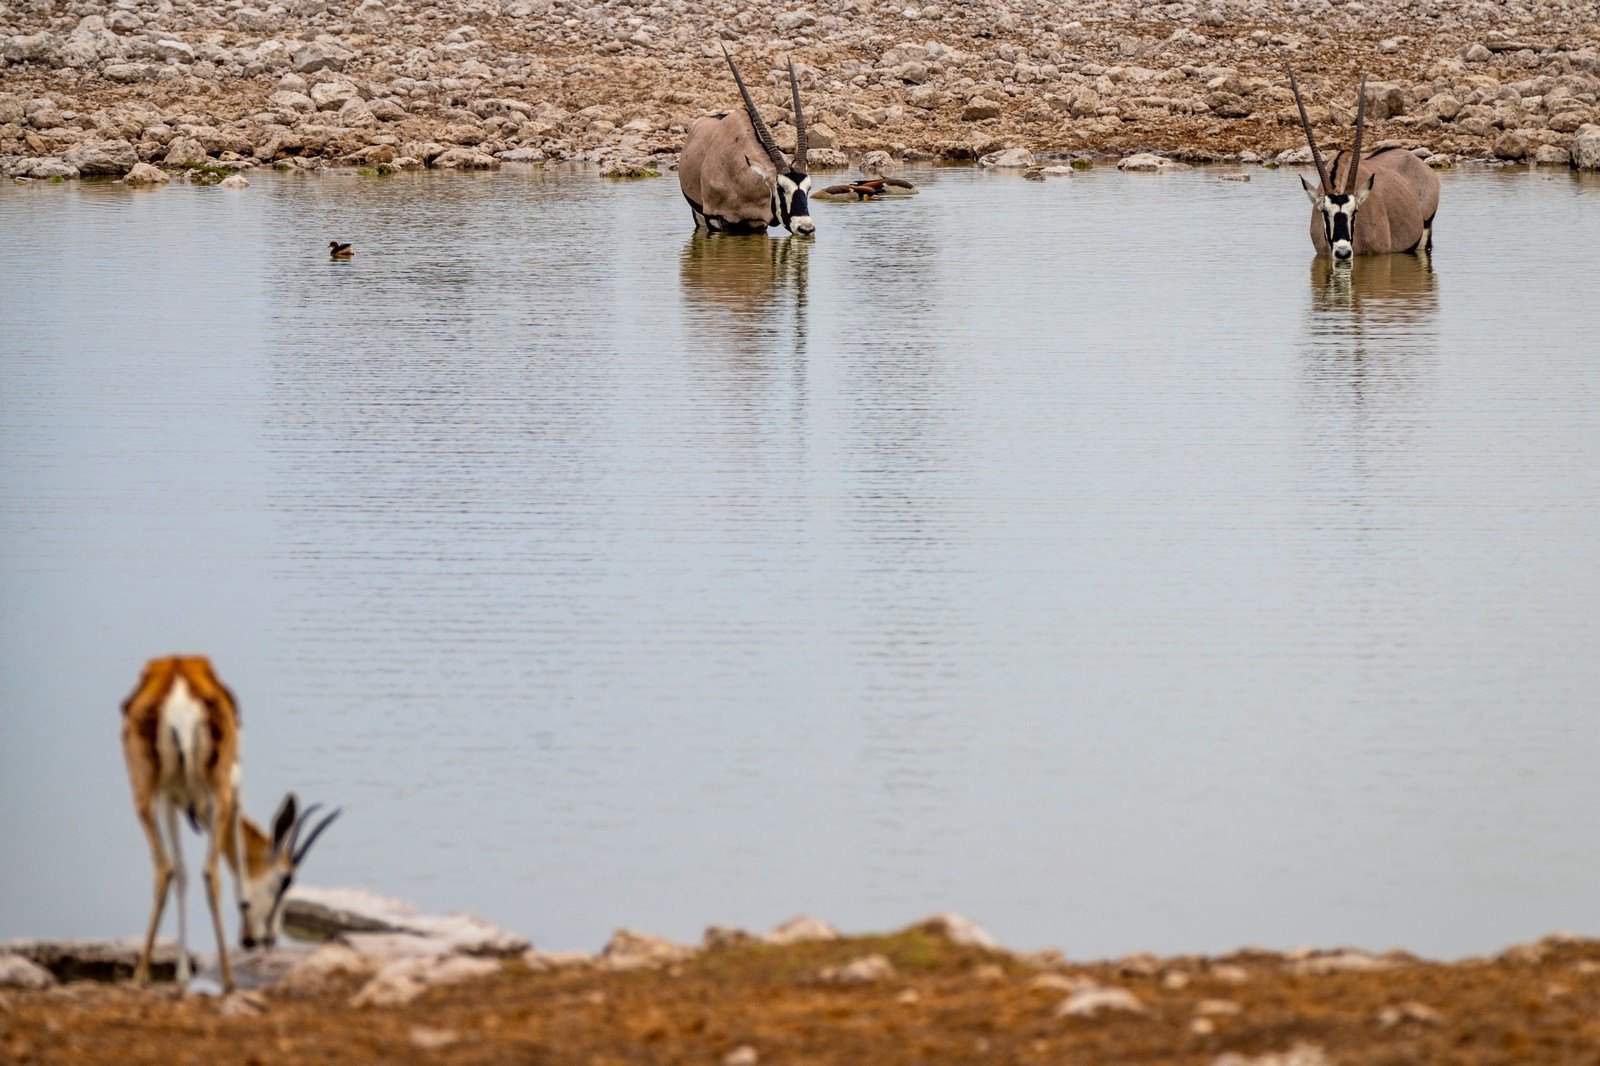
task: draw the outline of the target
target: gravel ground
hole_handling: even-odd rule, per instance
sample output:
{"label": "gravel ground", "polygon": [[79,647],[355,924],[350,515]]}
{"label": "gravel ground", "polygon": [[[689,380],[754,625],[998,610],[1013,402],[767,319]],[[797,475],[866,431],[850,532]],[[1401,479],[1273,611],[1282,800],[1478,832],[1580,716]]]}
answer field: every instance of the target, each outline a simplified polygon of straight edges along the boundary
{"label": "gravel ground", "polygon": [[[220,0],[0,0],[0,173],[21,179],[126,174],[140,161],[158,168],[369,165],[483,167],[506,161],[598,163],[625,171],[670,162],[695,116],[738,106],[717,42],[729,42],[781,143],[793,143],[783,62],[792,55],[800,71],[815,170],[846,166],[877,149],[896,159],[972,159],[1014,146],[1042,154],[1162,152],[1185,160],[1271,160],[1304,144],[1280,64],[1293,61],[1325,142],[1348,139],[1358,82],[1368,73],[1369,145],[1396,142],[1432,154],[1439,166],[1468,157],[1600,168],[1600,9],[1593,0],[1405,0],[1369,5],[1361,0],[1114,0],[879,3],[872,0],[819,0],[751,8],[710,0]],[[133,180],[162,180],[145,168]]]}
{"label": "gravel ground", "polygon": [[957,1063],[1189,1064],[1193,1066],[1336,1066],[1594,1064],[1600,1043],[1600,942],[1559,936],[1488,957],[1435,964],[1401,953],[1243,951],[1219,958],[1138,956],[1078,965],[1048,954],[1027,957],[910,931],[892,936],[777,945],[728,943],[639,968],[544,964],[537,955],[508,959],[393,1006],[357,992],[363,979],[329,971],[320,981],[219,999],[121,985],[69,984],[48,990],[0,990],[0,1063],[94,1066],[190,1063],[383,1063],[696,1064],[702,1066]]}

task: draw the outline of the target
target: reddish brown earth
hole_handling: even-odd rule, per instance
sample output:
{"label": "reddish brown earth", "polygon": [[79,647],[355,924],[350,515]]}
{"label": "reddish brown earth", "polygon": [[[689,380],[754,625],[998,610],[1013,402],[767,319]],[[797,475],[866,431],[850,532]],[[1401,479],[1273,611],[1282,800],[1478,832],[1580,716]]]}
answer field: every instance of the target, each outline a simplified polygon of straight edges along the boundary
{"label": "reddish brown earth", "polygon": [[[250,994],[223,1000],[120,985],[75,984],[48,991],[0,993],[0,1063],[96,1066],[325,1063],[736,1064],[1052,1063],[1265,1066],[1600,1063],[1600,941],[1554,938],[1488,958],[1436,964],[1404,956],[1291,956],[1249,951],[1222,958],[1144,956],[1082,965],[955,945],[921,933],[820,943],[715,948],[666,969],[612,973],[588,967],[535,974],[514,960],[496,977],[431,991],[403,1008],[348,1007],[355,982],[327,985],[316,995]],[[1144,1005],[1139,1013],[1109,1010],[1088,1019],[1057,1014],[1070,989],[1091,984],[1126,989]],[[894,976],[853,987],[819,983],[819,969],[876,952],[892,960]]]}

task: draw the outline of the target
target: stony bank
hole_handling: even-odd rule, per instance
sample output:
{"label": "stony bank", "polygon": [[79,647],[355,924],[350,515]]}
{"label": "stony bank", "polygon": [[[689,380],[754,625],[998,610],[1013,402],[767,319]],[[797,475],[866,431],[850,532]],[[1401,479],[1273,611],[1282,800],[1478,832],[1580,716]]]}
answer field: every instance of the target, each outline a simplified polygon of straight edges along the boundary
{"label": "stony bank", "polygon": [[1041,154],[1163,152],[1184,160],[1269,160],[1304,143],[1280,64],[1287,56],[1300,72],[1314,119],[1330,142],[1349,131],[1359,78],[1368,73],[1369,145],[1398,142],[1448,163],[1452,156],[1600,168],[1600,18],[1593,0],[1111,0],[791,0],[752,6],[711,0],[0,0],[0,172],[19,179],[123,174],[140,161],[166,168],[357,165],[488,167],[506,161],[669,162],[696,115],[738,106],[717,42],[734,49],[781,143],[794,143],[782,63],[793,55],[804,91],[814,170],[846,166],[875,149],[896,158],[961,160],[1017,145]]}
{"label": "stony bank", "polygon": [[266,988],[219,997],[85,980],[62,983],[19,951],[64,967],[65,954],[33,945],[0,945],[0,1063],[94,1066],[188,1063],[377,1063],[700,1064],[704,1066],[955,1063],[1193,1064],[1197,1066],[1292,1066],[1594,1063],[1600,1040],[1600,942],[1562,934],[1486,957],[1439,964],[1396,950],[1377,955],[1356,950],[1242,951],[1219,957],[1137,955],[1077,963],[1057,952],[1009,953],[964,918],[941,914],[889,935],[846,937],[816,919],[794,919],[763,935],[715,926],[694,946],[620,930],[599,955],[545,953],[476,919],[427,917],[379,900],[383,920],[351,928],[343,908],[325,908],[345,930],[320,948],[285,953]]}

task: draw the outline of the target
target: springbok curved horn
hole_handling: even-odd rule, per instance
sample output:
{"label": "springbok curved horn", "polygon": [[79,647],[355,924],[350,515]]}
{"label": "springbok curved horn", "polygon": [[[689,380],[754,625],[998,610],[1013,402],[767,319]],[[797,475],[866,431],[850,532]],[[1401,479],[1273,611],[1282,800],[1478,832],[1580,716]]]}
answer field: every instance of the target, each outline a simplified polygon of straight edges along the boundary
{"label": "springbok curved horn", "polygon": [[779,173],[787,171],[789,167],[760,116],[752,99],[724,43],[721,47],[743,99],[749,117],[757,136]]}
{"label": "springbok curved horn", "polygon": [[1354,145],[1352,153],[1352,162],[1344,194],[1349,195],[1355,192],[1358,173],[1361,161],[1361,148],[1364,129],[1365,90],[1368,77],[1364,74],[1359,93],[1358,109]]}
{"label": "springbok curved horn", "polygon": [[332,823],[342,813],[342,809],[335,809],[314,828],[310,832],[303,843],[298,843],[300,829],[309,819],[311,815],[321,805],[314,805],[306,813],[297,826],[291,847],[291,865],[297,867],[319,837]]}
{"label": "springbok curved horn", "polygon": [[797,169],[805,172],[807,165],[807,135],[803,116],[799,89],[792,56],[788,60],[788,70],[791,86],[794,116],[797,137],[794,164]]}
{"label": "springbok curved horn", "polygon": [[1284,65],[1298,108],[1302,123],[1319,175],[1321,186],[1325,194],[1332,194],[1334,190],[1329,178],[1324,160],[1316,144],[1305,106],[1291,68],[1286,59]]}

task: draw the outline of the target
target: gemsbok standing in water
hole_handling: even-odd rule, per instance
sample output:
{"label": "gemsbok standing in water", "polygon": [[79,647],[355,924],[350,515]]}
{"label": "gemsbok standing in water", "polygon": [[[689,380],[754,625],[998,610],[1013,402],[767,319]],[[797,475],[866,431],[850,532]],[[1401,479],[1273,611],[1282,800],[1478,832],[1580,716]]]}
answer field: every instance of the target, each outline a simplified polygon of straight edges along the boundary
{"label": "gemsbok standing in water", "polygon": [[806,171],[807,137],[793,60],[788,66],[797,142],[792,162],[784,157],[765,124],[724,44],[723,51],[745,104],[745,112],[702,116],[691,126],[678,166],[681,189],[692,210],[696,226],[713,231],[764,233],[769,227],[781,224],[794,234],[811,235],[815,230],[809,211],[810,178]]}
{"label": "gemsbok standing in water", "polygon": [[[1331,255],[1337,261],[1349,261],[1354,254],[1381,254],[1407,252],[1431,252],[1433,223],[1440,196],[1440,181],[1430,168],[1409,151],[1395,147],[1381,148],[1362,159],[1366,77],[1362,79],[1353,151],[1337,153],[1331,168],[1326,165],[1316,143],[1306,109],[1292,71],[1285,63],[1285,67],[1320,180],[1319,188],[1301,180],[1314,209],[1309,230],[1318,256]],[[1343,192],[1334,192],[1343,176]],[[1364,171],[1366,183],[1359,182]]]}
{"label": "gemsbok standing in water", "polygon": [[319,805],[300,813],[294,793],[288,793],[275,816],[270,836],[241,812],[238,799],[240,720],[233,696],[215,674],[208,659],[197,656],[174,656],[148,661],[137,687],[123,704],[122,741],[137,815],[150,844],[155,873],[154,905],[134,979],[148,981],[151,955],[170,883],[176,875],[179,940],[177,979],[185,984],[189,977],[184,906],[186,875],[182,861],[178,816],[181,812],[208,841],[204,877],[225,991],[233,991],[234,981],[219,908],[218,859],[220,853],[233,873],[240,913],[241,946],[272,945],[282,928],[285,893],[309,848],[340,812],[329,813],[301,842],[300,833]]}

